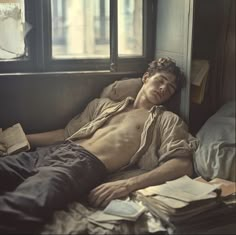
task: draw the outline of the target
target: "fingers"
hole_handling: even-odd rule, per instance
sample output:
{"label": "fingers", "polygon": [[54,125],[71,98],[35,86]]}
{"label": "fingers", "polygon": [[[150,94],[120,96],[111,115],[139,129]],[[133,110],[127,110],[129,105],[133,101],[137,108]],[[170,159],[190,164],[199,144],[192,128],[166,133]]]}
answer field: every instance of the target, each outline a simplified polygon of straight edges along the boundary
{"label": "fingers", "polygon": [[109,191],[99,190],[99,191],[94,193],[89,199],[90,203],[95,207],[99,207],[106,198],[109,197],[110,192]]}
{"label": "fingers", "polygon": [[100,205],[109,195],[110,193],[111,195],[111,189],[105,185],[103,185],[105,184],[101,185],[95,188],[90,192],[89,197],[89,201],[92,205],[96,207],[100,206]]}
{"label": "fingers", "polygon": [[105,183],[97,187],[90,191],[89,198],[88,198],[91,205],[95,206],[93,207],[105,206],[112,200],[126,196],[130,195],[129,194],[128,186],[126,181],[115,181],[117,182],[113,182]]}
{"label": "fingers", "polygon": [[100,206],[104,208],[109,204],[111,200],[116,199],[116,197],[114,197],[114,194],[109,194],[111,195],[106,198],[105,197],[105,201],[104,199]]}

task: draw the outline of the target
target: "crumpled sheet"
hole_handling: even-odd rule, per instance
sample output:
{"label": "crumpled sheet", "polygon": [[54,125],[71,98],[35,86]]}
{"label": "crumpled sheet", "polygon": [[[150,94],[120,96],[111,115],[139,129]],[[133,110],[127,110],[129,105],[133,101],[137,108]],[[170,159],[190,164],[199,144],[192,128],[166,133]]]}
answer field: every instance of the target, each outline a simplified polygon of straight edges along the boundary
{"label": "crumpled sheet", "polygon": [[[69,205],[67,210],[62,210],[54,212],[53,220],[45,225],[42,231],[41,230],[41,235],[54,234],[97,234],[101,235],[124,234],[133,234],[137,235],[141,234],[156,233],[158,232],[166,234],[167,229],[163,225],[160,220],[160,219],[153,217],[151,213],[147,211],[139,217],[137,221],[133,222],[129,221],[117,221],[112,229],[110,230],[95,224],[89,221],[88,218],[91,214],[95,213],[98,209],[93,208],[89,206],[86,202],[74,202]],[[120,171],[113,174],[108,177],[107,181],[114,181],[123,179],[127,179],[131,177],[139,175],[146,171],[139,169],[133,169]],[[139,202],[138,198],[133,193],[132,200]]]}
{"label": "crumpled sheet", "polygon": [[103,235],[110,234],[144,234],[162,232],[166,233],[166,229],[163,226],[160,220],[155,218],[147,211],[134,222],[126,221],[122,221],[117,222],[111,230],[102,227],[93,223],[88,220],[88,216],[95,212],[97,210],[86,205],[78,202],[74,202],[69,205],[68,210],[64,210],[56,211],[51,222],[46,224],[41,232],[42,235],[51,234],[99,234]]}

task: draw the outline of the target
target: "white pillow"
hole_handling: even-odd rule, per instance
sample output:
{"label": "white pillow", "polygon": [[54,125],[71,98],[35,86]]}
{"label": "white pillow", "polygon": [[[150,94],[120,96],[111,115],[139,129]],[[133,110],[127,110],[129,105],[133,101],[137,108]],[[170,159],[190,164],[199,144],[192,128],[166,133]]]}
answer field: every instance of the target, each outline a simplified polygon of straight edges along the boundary
{"label": "white pillow", "polygon": [[232,181],[236,181],[236,156],[235,152],[236,148],[235,131],[235,101],[231,101],[222,106],[213,116],[209,118],[199,131],[196,136],[199,140],[199,144],[198,148],[194,154],[194,167],[197,174],[208,180],[216,177]]}

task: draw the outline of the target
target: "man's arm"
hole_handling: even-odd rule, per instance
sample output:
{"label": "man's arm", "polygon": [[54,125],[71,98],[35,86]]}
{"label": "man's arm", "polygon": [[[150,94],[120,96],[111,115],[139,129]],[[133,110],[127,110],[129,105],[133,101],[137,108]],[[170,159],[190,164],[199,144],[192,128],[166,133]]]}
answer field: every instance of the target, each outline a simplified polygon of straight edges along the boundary
{"label": "man's arm", "polygon": [[41,133],[31,134],[26,135],[32,149],[33,148],[53,144],[57,142],[64,141],[65,138],[64,135],[65,130],[63,129],[57,129],[59,130],[50,131]]}
{"label": "man's arm", "polygon": [[132,192],[149,186],[158,185],[166,182],[166,181],[175,179],[185,175],[191,176],[193,172],[192,162],[190,158],[174,158],[164,163],[160,166],[148,172],[143,174],[126,180],[122,180],[111,182],[106,183],[99,186],[92,190],[89,195],[89,200],[92,205],[96,207],[100,206],[105,207],[111,200],[127,196]]}
{"label": "man's arm", "polygon": [[96,117],[95,112],[96,109],[99,105],[99,99],[94,99],[89,103],[83,111],[77,115],[72,119],[69,122],[64,129],[60,129],[41,133],[31,134],[27,134],[27,138],[32,148],[37,147],[44,146],[56,143],[57,142],[63,141],[69,137],[77,131],[86,124],[92,120]]}

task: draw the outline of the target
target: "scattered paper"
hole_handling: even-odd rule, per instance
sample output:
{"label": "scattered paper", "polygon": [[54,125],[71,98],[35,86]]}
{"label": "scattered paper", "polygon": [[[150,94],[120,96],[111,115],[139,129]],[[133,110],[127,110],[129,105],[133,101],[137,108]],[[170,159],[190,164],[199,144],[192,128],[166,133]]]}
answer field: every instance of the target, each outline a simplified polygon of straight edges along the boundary
{"label": "scattered paper", "polygon": [[145,208],[145,207],[139,204],[132,201],[125,201],[117,199],[116,200],[112,200],[104,210],[104,213],[114,215],[123,217],[125,219],[131,219],[135,221],[141,214],[143,214],[146,209]]}
{"label": "scattered paper", "polygon": [[163,196],[159,195],[157,195],[152,198],[159,200],[157,201],[165,203],[168,206],[172,208],[177,209],[182,208],[188,205],[189,203],[179,200],[177,200],[173,198]]}
{"label": "scattered paper", "polygon": [[107,214],[102,211],[96,211],[96,212],[89,216],[89,218],[95,221],[100,222],[106,222],[115,223],[113,222],[117,223],[117,221],[124,220],[124,217],[108,214]]}
{"label": "scattered paper", "polygon": [[169,181],[168,180],[165,184],[154,186],[149,187],[145,189],[139,190],[138,189],[137,193],[140,193],[145,196],[162,195],[170,198],[174,198],[185,202],[189,202],[204,199],[212,198],[216,197],[216,193],[214,191],[220,187],[217,185],[211,185],[207,184],[197,181],[194,180],[185,175],[185,176],[179,178],[175,180]]}
{"label": "scattered paper", "polygon": [[106,223],[105,222],[101,223],[100,223],[89,218],[88,217],[88,221],[94,224],[104,228],[107,229],[112,230],[114,228],[114,224]]}

